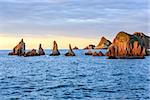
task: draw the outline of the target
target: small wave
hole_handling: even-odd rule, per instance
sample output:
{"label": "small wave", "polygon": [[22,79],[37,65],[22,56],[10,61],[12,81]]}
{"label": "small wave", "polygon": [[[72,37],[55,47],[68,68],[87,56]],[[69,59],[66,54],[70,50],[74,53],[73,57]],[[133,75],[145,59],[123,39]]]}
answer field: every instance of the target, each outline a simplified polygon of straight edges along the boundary
{"label": "small wave", "polygon": [[112,76],[120,76],[124,74],[122,73],[115,73],[117,74],[112,74]]}
{"label": "small wave", "polygon": [[132,90],[146,90],[143,88],[131,88],[133,89],[129,89]]}

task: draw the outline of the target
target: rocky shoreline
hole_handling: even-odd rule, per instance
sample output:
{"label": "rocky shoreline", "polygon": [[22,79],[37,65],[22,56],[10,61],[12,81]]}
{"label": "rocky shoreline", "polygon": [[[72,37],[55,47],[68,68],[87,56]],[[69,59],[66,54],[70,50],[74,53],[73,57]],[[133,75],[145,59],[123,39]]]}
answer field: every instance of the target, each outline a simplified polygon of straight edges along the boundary
{"label": "rocky shoreline", "polygon": [[[85,53],[85,55],[98,56],[107,56],[107,58],[112,59],[144,59],[146,55],[147,56],[148,56],[150,51],[149,52],[150,46],[150,37],[145,35],[145,34],[140,32],[136,32],[133,34],[129,34],[125,32],[121,31],[122,32],[117,33],[116,37],[112,40],[114,41],[112,42],[108,40],[104,37],[102,37],[98,45],[96,46],[92,44],[89,45],[84,48],[84,50],[88,50],[89,51]],[[26,52],[26,48],[24,40],[22,39],[13,49],[8,55],[14,55],[27,57],[32,56],[38,56],[45,55],[45,53],[44,48],[43,50],[41,43],[39,46],[38,52],[36,49],[32,49],[31,51]],[[58,46],[56,41],[53,42],[53,46],[52,53],[51,52],[50,56],[57,56],[61,55],[58,49]],[[70,43],[69,45],[69,49],[65,56],[76,56],[73,50],[77,50],[79,49],[76,45],[72,50]],[[98,50],[105,49],[107,50],[106,54],[103,54],[100,50],[99,52],[93,51],[95,52],[90,51],[93,49],[94,50]]]}

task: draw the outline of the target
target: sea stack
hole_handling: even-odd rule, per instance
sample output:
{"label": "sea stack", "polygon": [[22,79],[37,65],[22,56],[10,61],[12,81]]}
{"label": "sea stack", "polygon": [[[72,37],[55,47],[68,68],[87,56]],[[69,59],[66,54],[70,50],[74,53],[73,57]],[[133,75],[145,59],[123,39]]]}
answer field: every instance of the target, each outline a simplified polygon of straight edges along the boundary
{"label": "sea stack", "polygon": [[92,53],[93,56],[104,56],[104,55],[100,50],[97,54],[97,52]]}
{"label": "sea stack", "polygon": [[71,46],[71,44],[69,44],[69,51],[64,55],[67,56],[75,56],[75,54],[72,49]]}
{"label": "sea stack", "polygon": [[55,40],[53,43],[53,49],[51,54],[49,55],[52,56],[56,56],[60,55],[60,52],[58,50],[58,46]]}
{"label": "sea stack", "polygon": [[92,55],[93,54],[91,50],[87,50],[89,51],[84,54],[86,55]]}
{"label": "sea stack", "polygon": [[20,43],[13,48],[13,52],[10,52],[9,55],[14,55],[23,56],[25,53],[25,41],[24,43],[23,39],[19,42]]}
{"label": "sea stack", "polygon": [[94,49],[95,47],[95,45],[91,44],[87,46],[82,50],[90,49]]}
{"label": "sea stack", "polygon": [[43,50],[41,43],[39,46],[38,54],[41,55],[45,55],[44,48]]}
{"label": "sea stack", "polygon": [[112,43],[104,37],[102,37],[99,43],[96,47],[95,49],[108,49],[108,48]]}
{"label": "sea stack", "polygon": [[73,49],[74,50],[78,50],[79,49],[76,45]]}
{"label": "sea stack", "polygon": [[112,58],[127,59],[125,58],[129,59],[140,58],[144,58],[145,53],[146,55],[145,50],[146,50],[144,44],[140,38],[134,35],[131,35],[125,32],[121,31],[122,32],[119,32],[113,41],[114,42],[110,45],[106,54],[107,57],[108,55],[108,58]]}
{"label": "sea stack", "polygon": [[32,51],[28,51],[25,55],[24,53],[24,57],[33,56],[40,56],[36,51],[35,49],[30,50]]}

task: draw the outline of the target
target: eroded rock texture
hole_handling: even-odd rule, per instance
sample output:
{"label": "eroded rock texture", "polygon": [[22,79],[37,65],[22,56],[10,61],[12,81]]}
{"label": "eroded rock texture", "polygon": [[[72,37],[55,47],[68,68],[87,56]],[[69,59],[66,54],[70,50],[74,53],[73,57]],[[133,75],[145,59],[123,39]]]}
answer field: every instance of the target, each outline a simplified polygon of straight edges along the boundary
{"label": "eroded rock texture", "polygon": [[19,43],[19,44],[14,47],[12,52],[9,53],[9,55],[17,55],[21,56],[25,54],[25,41],[24,43],[23,38]]}
{"label": "eroded rock texture", "polygon": [[24,55],[25,57],[32,56],[40,56],[35,49],[31,49],[33,50],[29,51],[25,54]]}
{"label": "eroded rock texture", "polygon": [[145,45],[142,39],[141,39],[137,36],[128,34],[128,33],[121,31],[123,32],[119,32],[113,41],[113,42],[109,47],[107,52],[106,55],[107,56],[110,58],[144,58],[144,56],[146,53]]}
{"label": "eroded rock texture", "polygon": [[43,50],[41,43],[39,46],[38,54],[41,55],[45,55],[44,48]]}
{"label": "eroded rock texture", "polygon": [[67,56],[75,56],[75,54],[72,49],[70,43],[69,45],[69,51],[64,55]]}
{"label": "eroded rock texture", "polygon": [[58,46],[55,40],[53,43],[53,49],[51,54],[49,55],[52,56],[56,56],[60,55],[60,52],[58,50]]}
{"label": "eroded rock texture", "polygon": [[96,47],[95,49],[108,49],[108,48],[112,43],[104,37],[102,37],[99,43]]}

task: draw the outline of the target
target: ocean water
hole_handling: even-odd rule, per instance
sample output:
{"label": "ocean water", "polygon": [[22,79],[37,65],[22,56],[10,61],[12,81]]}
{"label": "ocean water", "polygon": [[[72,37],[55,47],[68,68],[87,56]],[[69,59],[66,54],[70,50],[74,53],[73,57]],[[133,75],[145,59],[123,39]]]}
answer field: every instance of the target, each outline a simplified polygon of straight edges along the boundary
{"label": "ocean water", "polygon": [[68,51],[64,50],[60,50],[62,55],[57,57],[47,56],[51,53],[48,49],[46,52],[47,55],[38,57],[25,57],[9,56],[7,55],[9,51],[1,50],[0,53],[0,100],[59,100],[150,100],[150,56],[148,56],[144,59],[106,59],[106,57],[97,57],[87,56],[83,54],[87,51],[79,50],[74,50],[77,56],[73,57],[65,57],[64,54]]}

